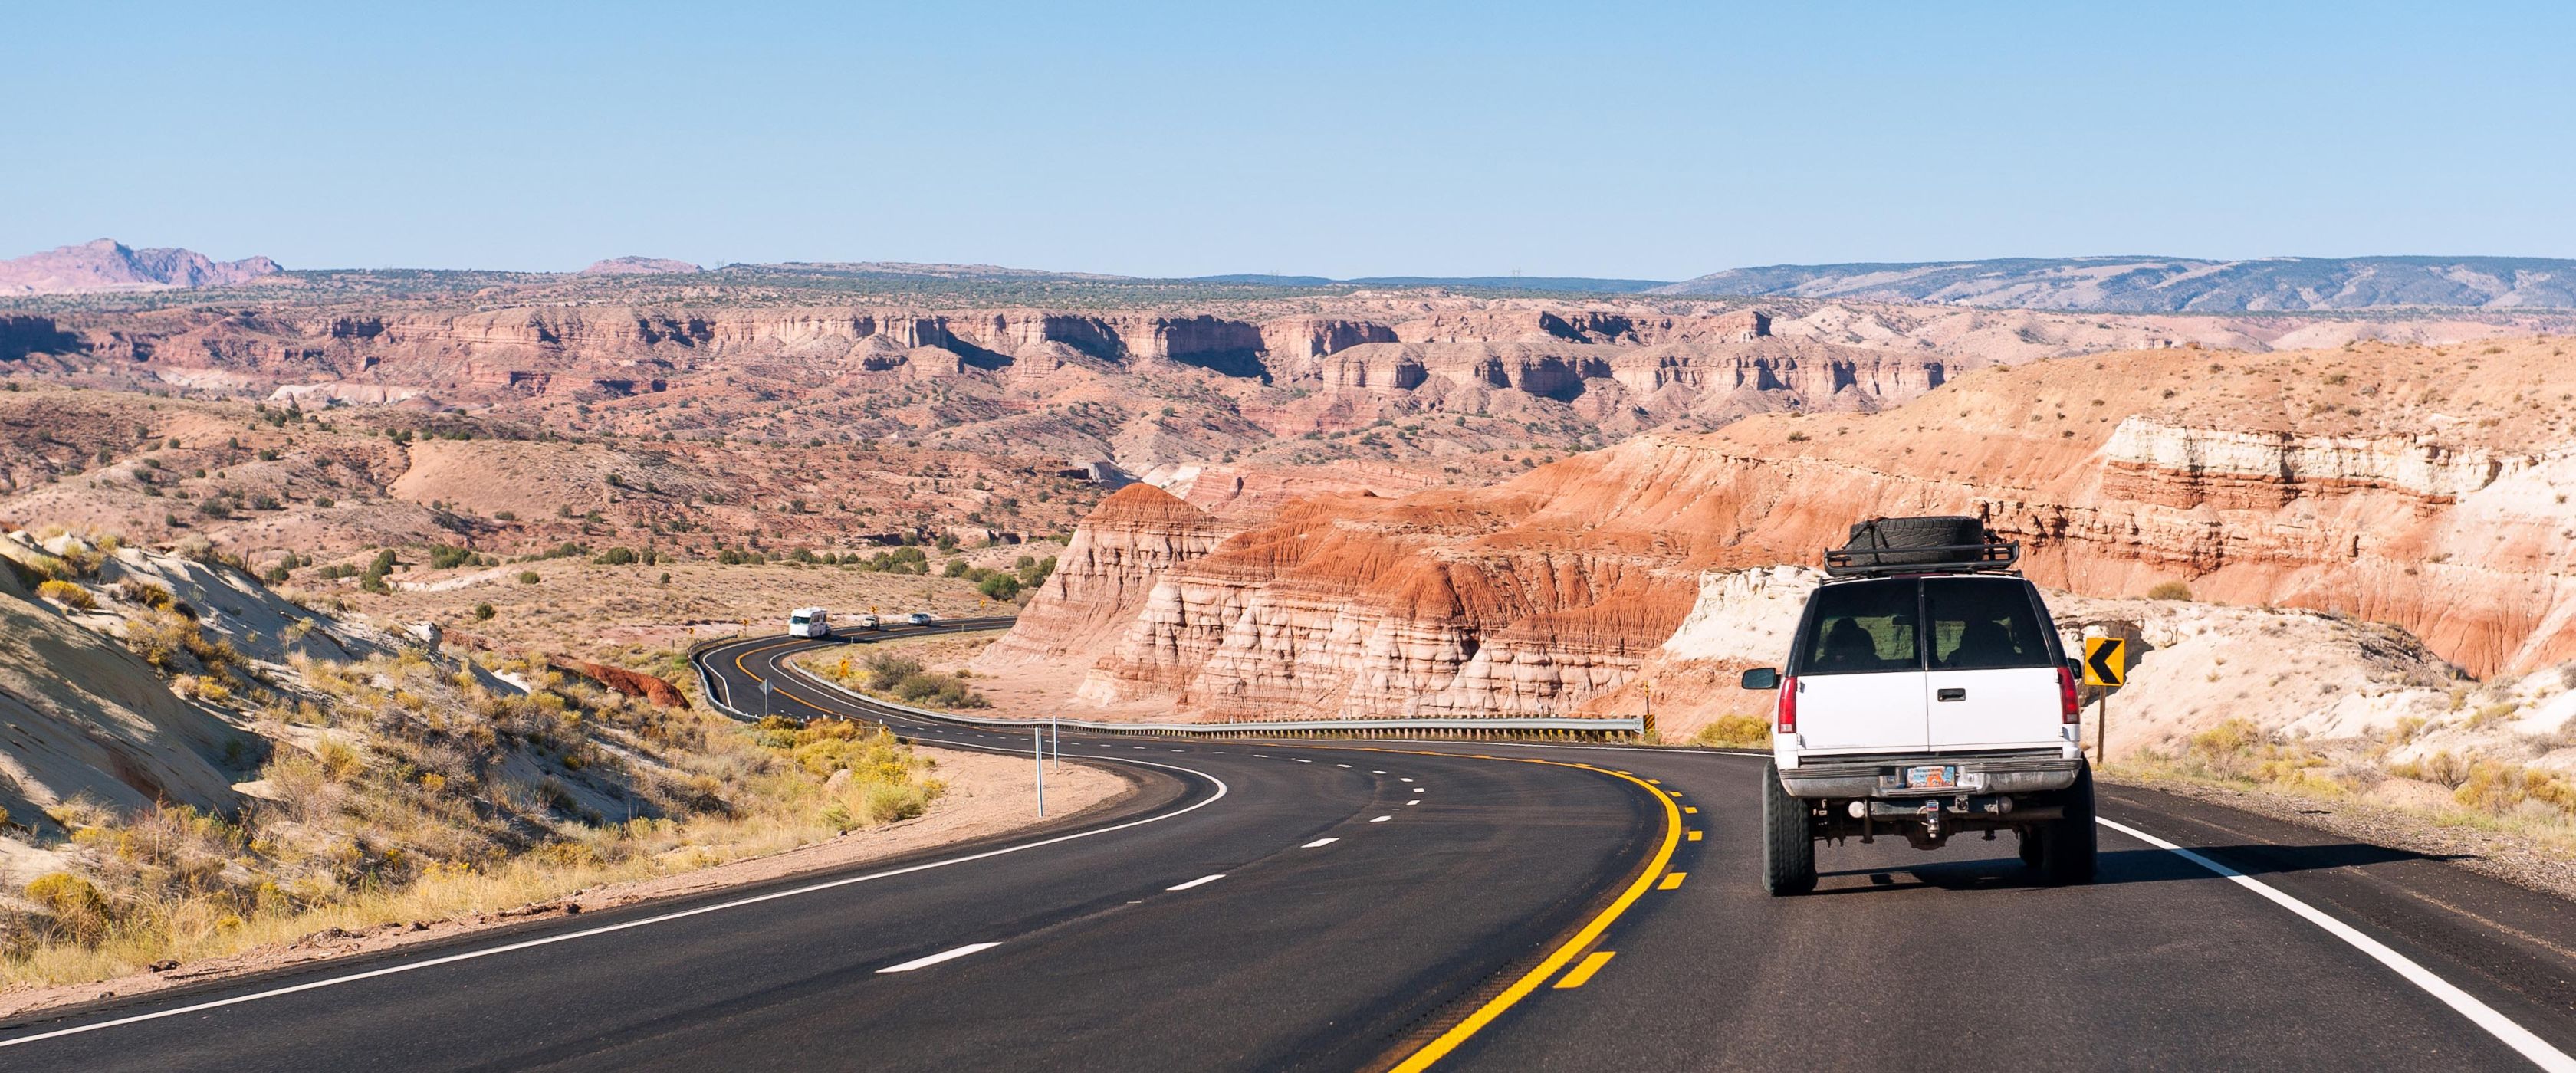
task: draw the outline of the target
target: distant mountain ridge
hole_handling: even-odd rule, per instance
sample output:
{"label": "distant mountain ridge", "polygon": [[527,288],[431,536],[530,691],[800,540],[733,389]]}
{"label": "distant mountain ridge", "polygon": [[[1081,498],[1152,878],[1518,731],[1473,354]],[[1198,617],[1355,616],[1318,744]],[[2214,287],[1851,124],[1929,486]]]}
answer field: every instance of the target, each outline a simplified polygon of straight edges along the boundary
{"label": "distant mountain ridge", "polygon": [[69,245],[0,262],[0,295],[62,294],[190,288],[234,284],[283,271],[280,266],[265,256],[218,262],[191,250],[176,248],[130,248],[112,239],[103,238],[85,244]]}
{"label": "distant mountain ridge", "polygon": [[1646,293],[1662,287],[1678,285],[1658,280],[1581,277],[1490,276],[1470,277],[1391,276],[1339,279],[1315,276],[1296,276],[1255,273],[1192,277],[1187,282],[1303,287],[1353,286],[1394,288],[1443,287],[1473,289],[1592,293]]}
{"label": "distant mountain ridge", "polygon": [[1653,289],[1646,293],[1681,296],[1771,296],[2050,310],[2142,313],[2316,311],[2422,306],[2492,309],[2576,309],[2576,259],[2406,256],[2224,260],[2138,256],[2068,258],[2014,258],[1947,262],[1780,265],[1728,270]]}

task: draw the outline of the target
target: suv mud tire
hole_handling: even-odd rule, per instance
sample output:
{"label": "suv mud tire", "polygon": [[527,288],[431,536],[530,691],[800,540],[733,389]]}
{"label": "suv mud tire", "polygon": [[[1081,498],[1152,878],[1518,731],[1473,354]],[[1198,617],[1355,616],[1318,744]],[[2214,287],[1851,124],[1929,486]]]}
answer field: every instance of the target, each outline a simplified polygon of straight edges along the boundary
{"label": "suv mud tire", "polygon": [[1762,812],[1765,834],[1763,849],[1763,885],[1773,897],[1810,893],[1816,885],[1815,845],[1807,801],[1788,795],[1781,781],[1776,763],[1767,764],[1762,778]]}
{"label": "suv mud tire", "polygon": [[2042,880],[2049,885],[2075,885],[2092,883],[2096,877],[2098,832],[2093,779],[2088,762],[2079,768],[2076,783],[2060,794],[2065,816],[2042,829],[2039,867]]}

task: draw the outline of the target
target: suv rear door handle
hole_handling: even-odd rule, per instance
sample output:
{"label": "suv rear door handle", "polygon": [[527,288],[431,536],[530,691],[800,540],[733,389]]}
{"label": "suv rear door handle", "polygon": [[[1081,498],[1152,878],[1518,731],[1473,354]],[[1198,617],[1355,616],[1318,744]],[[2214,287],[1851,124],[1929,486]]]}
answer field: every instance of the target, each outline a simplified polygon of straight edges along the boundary
{"label": "suv rear door handle", "polygon": [[1956,701],[1963,701],[1966,697],[1966,690],[1962,688],[1941,688],[1936,691],[1936,699],[1943,702]]}

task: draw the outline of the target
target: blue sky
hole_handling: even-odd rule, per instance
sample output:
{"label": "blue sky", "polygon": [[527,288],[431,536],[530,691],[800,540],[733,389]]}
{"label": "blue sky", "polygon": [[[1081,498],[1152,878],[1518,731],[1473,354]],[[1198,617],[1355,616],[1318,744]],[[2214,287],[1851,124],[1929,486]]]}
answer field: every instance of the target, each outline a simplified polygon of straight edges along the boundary
{"label": "blue sky", "polygon": [[2098,4],[1170,4],[1082,10],[1038,4],[517,5],[65,5],[0,10],[0,257],[100,236],[315,267],[567,268],[629,252],[699,261],[925,260],[1157,275],[1260,271],[1331,275],[1509,273],[1679,278],[1727,267],[1775,263],[2132,253],[2237,256],[2405,253],[2575,256],[2576,5]]}

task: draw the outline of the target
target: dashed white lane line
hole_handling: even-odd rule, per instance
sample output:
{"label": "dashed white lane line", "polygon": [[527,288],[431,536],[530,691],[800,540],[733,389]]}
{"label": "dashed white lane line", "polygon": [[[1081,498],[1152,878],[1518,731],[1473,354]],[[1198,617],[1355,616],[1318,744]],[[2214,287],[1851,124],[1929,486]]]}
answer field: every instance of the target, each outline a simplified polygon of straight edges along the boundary
{"label": "dashed white lane line", "polygon": [[1386,774],[1386,772],[1382,770],[1372,770],[1371,774],[1382,775]]}
{"label": "dashed white lane line", "polygon": [[2115,821],[2096,816],[2096,823],[2173,853],[2221,877],[2246,888],[2305,919],[2395,971],[2400,976],[2447,1005],[2543,1069],[2557,1073],[2576,1073],[2576,1060],[2497,1011],[2417,963],[2357,929],[2274,888],[2191,850]]}
{"label": "dashed white lane line", "polygon": [[1392,819],[1391,815],[1382,815],[1371,820],[1368,822],[1375,823],[1387,822]]}
{"label": "dashed white lane line", "polygon": [[1225,874],[1214,874],[1187,881],[1167,888],[1166,891],[1184,891],[1225,878]]}
{"label": "dashed white lane line", "polygon": [[613,924],[543,936],[515,942],[176,1007],[0,1040],[3,1048],[216,1009],[592,937],[903,875],[967,863],[1121,831],[1178,817],[1215,803],[1231,794],[1231,787],[1206,772],[1148,761],[1134,761],[1140,765],[1180,771],[1206,779],[1217,788],[1212,796],[1177,810],[1120,823],[965,855],[819,882]]}
{"label": "dashed white lane line", "polygon": [[969,955],[999,946],[1000,942],[985,942],[967,945],[876,970],[880,974],[912,971]]}
{"label": "dashed white lane line", "polygon": [[1338,837],[1326,837],[1312,841],[1301,846],[1300,848],[1318,848],[1339,841]]}
{"label": "dashed white lane line", "polygon": [[1337,764],[1336,766],[1341,768],[1348,769],[1354,766],[1346,763],[1345,763],[1343,764]]}
{"label": "dashed white lane line", "polygon": [[1412,783],[1414,780],[1408,777],[1400,777],[1400,781],[1406,783]]}
{"label": "dashed white lane line", "polygon": [[1412,806],[1420,804],[1419,799],[1412,799],[1404,803],[1408,806]]}
{"label": "dashed white lane line", "polygon": [[1268,754],[1251,754],[1257,758],[1268,758]]}
{"label": "dashed white lane line", "polygon": [[1295,762],[1302,763],[1310,763],[1313,761],[1302,758],[1292,758]]}

